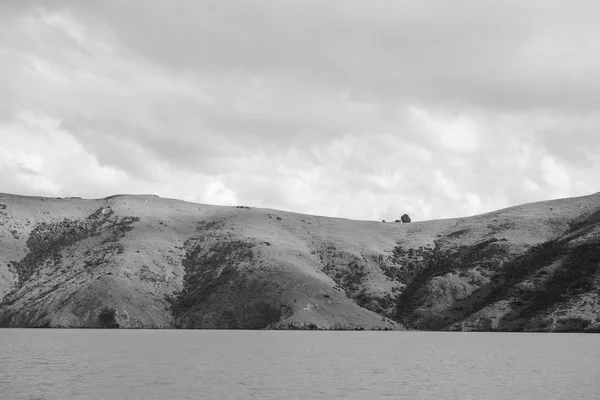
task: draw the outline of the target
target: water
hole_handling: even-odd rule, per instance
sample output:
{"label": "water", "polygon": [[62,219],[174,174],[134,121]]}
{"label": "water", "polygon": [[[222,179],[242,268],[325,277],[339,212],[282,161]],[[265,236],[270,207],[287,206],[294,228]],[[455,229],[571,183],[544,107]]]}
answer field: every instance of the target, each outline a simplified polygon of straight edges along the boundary
{"label": "water", "polygon": [[200,331],[44,330],[1,329],[0,334],[0,400],[133,399],[388,399],[569,399],[600,399],[600,335],[553,334],[383,332]]}

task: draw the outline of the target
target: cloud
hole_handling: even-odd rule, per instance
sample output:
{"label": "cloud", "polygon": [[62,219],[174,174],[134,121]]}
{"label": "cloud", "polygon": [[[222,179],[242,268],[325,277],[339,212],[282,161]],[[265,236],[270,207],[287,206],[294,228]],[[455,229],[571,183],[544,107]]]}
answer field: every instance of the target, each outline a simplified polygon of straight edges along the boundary
{"label": "cloud", "polygon": [[549,187],[554,188],[553,192],[553,196],[567,197],[571,188],[571,179],[569,174],[565,167],[561,165],[551,156],[546,156],[542,158],[540,166],[543,178]]}
{"label": "cloud", "polygon": [[482,135],[478,132],[478,128],[473,120],[464,115],[452,117],[432,115],[425,110],[418,107],[412,107],[409,112],[412,119],[422,132],[430,136],[431,145],[440,144],[450,151],[467,152],[475,151],[480,147],[479,138]]}
{"label": "cloud", "polygon": [[526,107],[591,108],[597,103],[600,60],[596,56],[600,39],[594,16],[600,9],[594,1],[510,1],[494,4],[463,0],[450,3],[441,0],[418,2],[377,0],[369,2],[363,0],[255,1],[251,6],[245,1],[231,1],[226,3],[183,1],[169,2],[131,0],[125,4],[118,1],[94,2],[58,1],[63,10],[71,10],[88,23],[105,21],[121,44],[139,57],[172,69],[211,72],[241,70],[257,76],[276,76],[286,80],[296,78],[339,89],[351,87],[366,94],[431,102],[466,102],[513,109]]}
{"label": "cloud", "polygon": [[407,211],[414,220],[474,214],[524,202],[596,192],[594,172],[600,167],[599,153],[600,35],[594,16],[600,9],[593,1],[511,1],[485,5],[476,1],[337,1],[234,1],[115,1],[26,0],[0,3],[0,157],[0,188],[18,193],[99,197],[122,192],[150,193],[208,203],[250,205],[350,218],[394,220]]}
{"label": "cloud", "polygon": [[203,199],[208,203],[214,204],[237,205],[238,203],[237,197],[235,193],[231,190],[227,188],[218,177],[207,184],[205,190],[203,194]]}

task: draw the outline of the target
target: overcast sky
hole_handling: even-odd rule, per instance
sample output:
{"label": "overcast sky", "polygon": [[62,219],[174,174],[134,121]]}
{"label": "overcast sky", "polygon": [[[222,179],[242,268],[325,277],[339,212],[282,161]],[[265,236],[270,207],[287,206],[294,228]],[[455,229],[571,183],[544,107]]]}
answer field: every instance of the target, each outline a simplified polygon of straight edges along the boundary
{"label": "overcast sky", "polygon": [[599,192],[600,158],[600,3],[594,0],[439,1],[367,0],[196,0],[182,1],[170,0],[0,0],[0,192],[34,195],[98,198],[119,193],[149,193],[203,203],[268,207],[305,213],[361,219],[390,220],[407,213],[415,220],[471,215],[526,202]]}

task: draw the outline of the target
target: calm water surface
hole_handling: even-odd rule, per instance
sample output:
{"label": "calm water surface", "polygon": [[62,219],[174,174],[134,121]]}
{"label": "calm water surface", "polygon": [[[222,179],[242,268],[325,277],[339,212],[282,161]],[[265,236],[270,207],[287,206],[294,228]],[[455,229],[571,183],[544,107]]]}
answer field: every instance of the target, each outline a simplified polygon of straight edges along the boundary
{"label": "calm water surface", "polygon": [[233,331],[47,330],[0,329],[0,400],[131,399],[456,399],[593,399],[600,400],[600,335],[400,332],[319,332]]}

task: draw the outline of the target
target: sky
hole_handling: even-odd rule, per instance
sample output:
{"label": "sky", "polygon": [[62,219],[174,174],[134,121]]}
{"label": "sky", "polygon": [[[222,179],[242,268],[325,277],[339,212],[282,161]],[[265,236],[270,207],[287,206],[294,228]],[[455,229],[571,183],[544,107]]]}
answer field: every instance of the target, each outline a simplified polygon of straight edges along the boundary
{"label": "sky", "polygon": [[413,221],[473,215],[527,202],[591,194],[599,191],[600,145],[600,3],[594,0],[520,0],[516,1],[446,0],[127,0],[0,0],[0,192],[39,196],[99,198],[122,193],[151,194],[201,203],[263,207],[320,215],[368,220],[393,220],[408,212]]}

